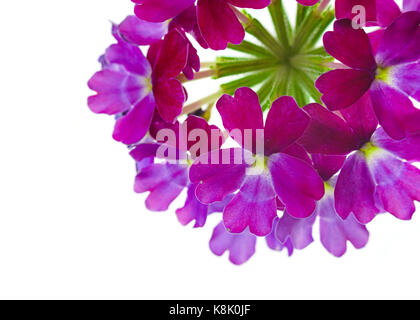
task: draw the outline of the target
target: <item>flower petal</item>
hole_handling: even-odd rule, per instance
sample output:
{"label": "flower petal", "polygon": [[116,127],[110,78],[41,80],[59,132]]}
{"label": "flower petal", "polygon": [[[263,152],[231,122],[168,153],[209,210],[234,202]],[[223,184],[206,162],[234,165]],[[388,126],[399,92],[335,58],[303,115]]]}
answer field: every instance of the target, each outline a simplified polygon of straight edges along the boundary
{"label": "flower petal", "polygon": [[288,239],[283,243],[277,239],[276,234],[276,227],[280,218],[276,217],[273,223],[273,227],[271,233],[265,237],[266,243],[269,248],[276,251],[281,251],[286,248],[288,251],[289,258],[293,253],[293,249],[294,250],[292,242]]}
{"label": "flower petal", "polygon": [[312,6],[319,2],[321,0],[297,0],[298,3],[305,6]]}
{"label": "flower petal", "polygon": [[312,215],[309,217],[301,219],[297,219],[285,212],[282,218],[279,219],[276,228],[275,233],[278,240],[282,243],[286,243],[289,239],[292,243],[294,248],[301,250],[305,248],[310,245],[313,241],[312,232],[313,225],[316,219],[316,215]]}
{"label": "flower petal", "polygon": [[406,64],[394,66],[391,70],[390,75],[390,81],[392,85],[399,89],[408,95],[414,98],[418,101],[420,101],[420,62]]}
{"label": "flower petal", "polygon": [[188,225],[191,221],[195,220],[194,228],[198,228],[204,226],[206,222],[208,213],[208,205],[203,204],[199,202],[195,195],[195,192],[197,185],[191,184],[188,188],[187,197],[184,207],[176,210],[176,214],[179,220],[182,225]]}
{"label": "flower petal", "polygon": [[[265,8],[270,4],[271,0],[227,0],[228,2],[234,6],[242,8],[259,9],[261,9]],[[313,1],[315,0],[311,0]]]}
{"label": "flower petal", "polygon": [[352,13],[354,6],[361,6],[365,9],[366,17],[366,21],[369,22],[376,21],[376,0],[335,0],[335,14],[337,19],[348,19],[353,20],[356,14]]}
{"label": "flower petal", "polygon": [[139,18],[135,16],[128,16],[121,23],[118,28],[120,33],[123,38],[129,42],[133,43],[140,46],[145,45],[149,45],[162,39],[168,31],[168,22],[159,23],[155,23],[146,21]]}
{"label": "flower petal", "polygon": [[401,92],[391,87],[383,81],[375,81],[370,91],[374,109],[379,122],[386,132],[393,138],[399,140],[405,138],[408,134],[420,132],[420,110],[416,108],[408,97]]}
{"label": "flower petal", "polygon": [[241,233],[249,226],[250,232],[258,236],[264,236],[269,234],[272,229],[273,221],[277,214],[276,195],[272,184],[270,174],[262,174],[260,175],[251,175],[246,177],[243,185],[238,193],[226,207],[223,213],[223,220],[225,225],[229,232],[236,233]]}
{"label": "flower petal", "polygon": [[420,1],[416,0],[404,0],[403,3],[403,8],[405,12],[412,11],[420,11]]}
{"label": "flower petal", "polygon": [[289,214],[297,218],[305,218],[311,215],[315,208],[315,201],[321,199],[324,193],[324,185],[322,180],[314,169],[307,163],[300,159],[281,153],[270,155],[268,162],[268,167],[272,176],[273,184],[276,192],[280,200],[285,206]]}
{"label": "flower petal", "polygon": [[330,110],[339,110],[351,106],[361,98],[368,90],[374,80],[374,74],[370,72],[362,70],[344,69],[336,69],[328,72],[322,75],[316,80],[315,84],[317,88],[323,95],[322,100]]}
{"label": "flower petal", "polygon": [[338,214],[344,219],[346,219],[352,211],[360,223],[367,223],[371,221],[379,211],[375,205],[374,197],[375,187],[374,181],[367,164],[367,161],[363,153],[357,152],[347,158],[338,178],[335,190],[335,206]]}
{"label": "flower petal", "polygon": [[312,154],[312,159],[314,166],[318,173],[324,181],[327,181],[341,169],[343,165],[346,158],[345,156],[335,155]]}
{"label": "flower petal", "polygon": [[160,115],[165,121],[169,122],[173,122],[182,112],[183,105],[187,99],[184,88],[180,81],[176,79],[163,79],[154,84],[153,88],[153,92],[156,100],[157,109]]}
{"label": "flower petal", "polygon": [[278,153],[288,146],[292,144],[302,135],[309,123],[309,116],[301,109],[300,109],[293,97],[284,96],[279,98],[273,102],[272,106],[268,114],[264,131],[265,147],[265,154],[268,156],[274,153]]}
{"label": "flower petal", "polygon": [[152,0],[131,0],[137,4],[135,10],[135,14],[141,19],[152,22],[162,22],[176,16],[186,9],[194,4],[195,0],[158,0],[160,1]]}
{"label": "flower petal", "polygon": [[352,68],[370,71],[374,70],[376,67],[376,63],[372,53],[368,36],[363,29],[354,29],[352,26],[351,20],[347,19],[340,20],[337,20],[334,24],[334,31],[326,32],[323,39],[326,51],[331,55],[344,64]]}

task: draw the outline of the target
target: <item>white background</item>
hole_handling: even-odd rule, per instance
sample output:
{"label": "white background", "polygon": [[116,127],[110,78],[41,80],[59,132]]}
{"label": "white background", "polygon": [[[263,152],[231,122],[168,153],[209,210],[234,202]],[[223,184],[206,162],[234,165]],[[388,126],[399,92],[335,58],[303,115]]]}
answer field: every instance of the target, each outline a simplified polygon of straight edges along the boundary
{"label": "white background", "polygon": [[[86,107],[86,98],[90,93],[86,85],[87,80],[99,67],[95,60],[111,42],[109,18],[117,22],[132,11],[133,6],[129,0],[78,0],[70,1],[46,0],[34,1],[1,1],[0,11],[1,48],[0,53],[0,142],[0,298],[68,298],[181,299],[185,298],[250,299],[331,298],[420,298],[420,218],[418,213],[411,222],[402,222],[388,215],[379,216],[369,226],[371,237],[367,248],[359,251],[351,248],[343,259],[331,257],[322,247],[315,232],[317,242],[289,259],[286,254],[269,251],[262,240],[255,257],[242,267],[232,266],[225,257],[216,257],[208,250],[208,240],[219,217],[212,217],[205,229],[196,230],[179,225],[173,210],[183,203],[182,198],[166,213],[147,212],[143,203],[145,196],[133,193],[134,166],[124,147],[111,139],[113,121],[110,117],[93,115]],[[201,94],[209,87],[201,85]]]}

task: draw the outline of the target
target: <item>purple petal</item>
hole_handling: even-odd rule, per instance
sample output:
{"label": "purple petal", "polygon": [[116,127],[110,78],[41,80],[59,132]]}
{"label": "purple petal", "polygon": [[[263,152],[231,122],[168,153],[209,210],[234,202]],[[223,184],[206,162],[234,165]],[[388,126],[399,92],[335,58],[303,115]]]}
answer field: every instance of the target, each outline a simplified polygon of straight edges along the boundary
{"label": "purple petal", "polygon": [[420,29],[419,25],[420,21],[420,12],[411,11],[411,12],[404,13],[391,24],[391,26],[386,29],[382,42],[378,49],[376,56],[376,61],[383,67],[416,61],[420,58]]}
{"label": "purple petal", "polygon": [[227,1],[199,0],[198,3],[198,20],[200,29],[203,36],[211,49],[216,50],[222,50],[226,49],[228,43],[239,44],[244,40],[245,32],[241,24]]}
{"label": "purple petal", "polygon": [[340,110],[341,115],[343,116],[349,126],[351,127],[358,137],[359,141],[368,142],[376,129],[378,125],[378,121],[375,114],[372,103],[369,93],[367,93],[354,104],[348,108]]}
{"label": "purple petal", "polygon": [[256,130],[264,128],[263,115],[258,96],[253,90],[246,87],[237,89],[234,96],[224,95],[217,101],[217,108],[222,118],[224,126],[229,132],[240,130],[242,137],[238,137],[233,133],[232,138],[238,143],[243,146],[245,140],[246,130],[252,133],[252,147],[251,151],[255,152],[255,148],[256,140],[258,137]]}
{"label": "purple petal", "polygon": [[359,144],[359,140],[350,127],[345,121],[334,113],[330,111],[318,104],[311,104],[304,107],[304,110],[311,116],[310,124],[298,142],[300,144],[310,153],[317,153],[335,155],[344,155],[358,148]]}
{"label": "purple petal", "polygon": [[316,215],[312,215],[308,218],[298,219],[293,217],[286,212],[285,212],[282,218],[280,218],[277,224],[275,232],[277,239],[282,243],[286,243],[289,239],[295,249],[301,250],[305,248],[310,245],[313,241],[312,232],[313,225],[316,219]]}
{"label": "purple petal", "polygon": [[335,204],[337,212],[343,219],[347,218],[352,211],[359,222],[363,223],[367,223],[371,221],[379,211],[375,205],[374,199],[375,185],[367,164],[367,160],[362,152],[356,152],[346,160],[344,166],[339,174],[335,190]]}
{"label": "purple petal", "polygon": [[[105,56],[106,61],[111,65],[122,65],[129,72],[147,78],[151,76],[152,71],[151,66],[149,62],[138,47],[125,43],[120,42],[119,44],[115,44],[110,46],[106,51]],[[116,68],[112,67],[113,71]]]}
{"label": "purple petal", "polygon": [[413,200],[420,200],[420,172],[417,168],[390,155],[383,152],[374,155],[368,163],[377,184],[376,195],[385,210],[400,219],[405,220],[410,220],[415,211],[415,206]]}
{"label": "purple petal", "polygon": [[212,237],[210,241],[210,249],[215,255],[220,256],[224,254],[224,252],[229,251],[229,259],[233,264],[238,265],[242,264],[249,260],[253,256],[255,252],[256,240],[256,236],[251,234],[247,230],[241,234],[233,234],[228,232],[224,226],[222,222],[214,229]]}
{"label": "purple petal", "polygon": [[372,52],[375,56],[380,45],[381,44],[385,30],[383,29],[378,29],[378,30],[371,32],[368,34],[370,43],[372,48]]}
{"label": "purple petal", "polygon": [[312,6],[319,2],[321,0],[297,0],[298,3],[305,6]]}
{"label": "purple petal", "polygon": [[370,91],[374,109],[379,122],[386,132],[393,138],[399,140],[404,138],[409,134],[419,132],[420,130],[420,110],[416,108],[408,97],[401,92],[391,87],[384,82],[380,81],[375,81]]}
{"label": "purple petal", "polygon": [[420,62],[415,62],[417,63],[406,64],[394,66],[391,70],[390,75],[390,82],[396,87],[408,95],[414,98],[418,101],[420,101]]}
{"label": "purple petal", "polygon": [[276,227],[280,218],[276,217],[273,222],[273,227],[271,233],[265,237],[266,243],[269,248],[276,251],[281,251],[286,248],[287,248],[288,252],[288,254],[290,257],[293,253],[293,245],[289,239],[287,239],[285,243],[283,243],[277,239],[276,234]]}
{"label": "purple petal", "polygon": [[278,153],[270,156],[268,160],[268,167],[271,173],[275,190],[280,200],[285,206],[289,214],[297,218],[305,218],[311,215],[315,208],[315,201],[321,199],[324,193],[324,185],[322,180],[315,170],[307,163],[299,159],[282,153]]}
{"label": "purple petal", "polygon": [[114,139],[128,145],[133,144],[140,141],[144,137],[148,131],[152,120],[155,108],[155,101],[153,95],[150,94],[144,98],[144,99],[134,106],[134,108],[125,115],[121,117],[116,121],[113,134]]}
{"label": "purple petal", "polygon": [[357,69],[372,71],[376,68],[376,63],[372,53],[368,36],[363,29],[354,29],[352,26],[351,20],[347,19],[343,19],[335,22],[334,27],[334,31],[325,33],[323,40],[326,51],[331,55],[344,64],[352,68]]}
{"label": "purple petal", "polygon": [[203,204],[199,202],[195,195],[196,185],[191,184],[188,188],[187,198],[184,207],[176,210],[176,214],[179,220],[182,225],[188,225],[191,221],[195,220],[194,228],[198,228],[204,226],[206,222],[208,213],[208,205]]}
{"label": "purple petal", "polygon": [[362,70],[344,69],[336,69],[328,72],[322,75],[316,80],[315,84],[317,88],[323,95],[322,100],[330,110],[340,110],[349,107],[358,101],[368,90],[374,80],[374,73]]}
{"label": "purple petal", "polygon": [[260,175],[253,175],[247,176],[239,192],[226,207],[223,213],[223,220],[225,225],[229,232],[236,233],[241,233],[249,226],[250,232],[258,236],[264,236],[269,234],[272,230],[273,220],[277,214],[276,195],[272,184],[270,174],[262,174]]}
{"label": "purple petal", "polygon": [[403,2],[403,6],[404,12],[413,11],[420,11],[420,1],[418,0],[404,0]]}
{"label": "purple petal", "polygon": [[119,31],[122,37],[129,42],[133,43],[140,46],[145,45],[149,45],[162,39],[168,31],[168,22],[159,23],[155,23],[142,20],[135,16],[128,16],[119,26]]}
{"label": "purple petal", "polygon": [[176,16],[186,9],[194,4],[195,0],[158,0],[160,1],[152,0],[131,0],[137,4],[135,10],[135,14],[141,19],[152,22],[162,22]]}
{"label": "purple petal", "polygon": [[324,181],[327,181],[341,169],[343,165],[346,158],[345,156],[328,155],[318,154],[312,154],[312,159],[314,166],[318,173]]}
{"label": "purple petal", "polygon": [[372,143],[376,146],[380,147],[407,161],[420,161],[420,134],[409,135],[405,138],[401,140],[394,140],[385,132],[383,128],[378,128],[374,134],[372,138]]}
{"label": "purple petal", "polygon": [[337,214],[335,210],[333,194],[332,196],[327,196],[318,203],[317,208],[317,212],[320,218],[320,235],[323,246],[332,254],[337,257],[343,256],[347,248],[346,242],[349,241],[358,249],[363,248],[367,244],[369,237],[369,233],[365,226],[361,224],[351,214],[346,220],[342,220]]}
{"label": "purple petal", "polygon": [[170,164],[155,164],[142,169],[136,177],[134,190],[138,193],[143,193],[149,191],[150,193],[146,201],[146,207],[152,211],[166,211],[171,203],[176,199],[188,183],[188,170],[187,166]]}
{"label": "purple petal", "polygon": [[[190,168],[190,179],[192,183],[199,184],[196,190],[196,196],[202,203],[209,204],[214,202],[221,201],[228,195],[233,193],[239,189],[244,181],[246,170],[248,167],[242,155],[240,160],[240,164],[235,164],[235,153],[241,155],[243,154],[242,149],[226,149],[222,150],[216,150],[204,155],[200,156]],[[222,162],[224,155],[227,155],[228,161],[226,161],[224,165]],[[216,158],[220,160],[219,164],[215,164]]]}
{"label": "purple petal", "polygon": [[138,145],[130,152],[130,154],[133,158],[135,161],[140,162],[147,158],[154,158],[156,157],[156,153],[160,146],[160,144],[154,143],[142,143]]}
{"label": "purple petal", "polygon": [[264,131],[265,147],[265,154],[268,156],[274,153],[278,153],[288,146],[294,143],[303,133],[309,123],[309,116],[301,109],[300,109],[293,97],[284,96],[275,100],[268,114]]}

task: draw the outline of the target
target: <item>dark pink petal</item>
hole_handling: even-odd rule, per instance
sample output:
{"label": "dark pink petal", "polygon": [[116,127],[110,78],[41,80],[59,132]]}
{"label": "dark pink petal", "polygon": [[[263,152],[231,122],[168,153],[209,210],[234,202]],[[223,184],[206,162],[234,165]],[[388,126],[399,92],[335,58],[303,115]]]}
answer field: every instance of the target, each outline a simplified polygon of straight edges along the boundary
{"label": "dark pink petal", "polygon": [[265,237],[267,246],[271,249],[277,251],[281,251],[286,248],[288,251],[289,258],[292,255],[294,250],[292,242],[288,239],[283,243],[277,239],[276,234],[276,227],[280,218],[276,217],[273,223],[273,227],[271,233]]}
{"label": "dark pink petal", "polygon": [[276,192],[280,200],[285,206],[289,214],[297,218],[305,218],[311,215],[315,208],[315,201],[321,199],[324,193],[324,184],[322,180],[315,170],[307,163],[300,159],[281,153],[270,155],[268,162],[268,167],[272,176],[273,184]]}
{"label": "dark pink petal", "polygon": [[368,163],[377,184],[376,195],[382,205],[384,210],[392,214],[396,217],[403,220],[410,220],[415,211],[414,200],[420,200],[420,172],[417,168],[394,157],[388,154],[384,153],[379,155],[375,155],[373,159]]}
{"label": "dark pink petal", "polygon": [[320,76],[315,83],[316,87],[323,95],[322,100],[330,110],[340,110],[350,106],[359,100],[368,90],[374,80],[374,74],[368,71],[348,69],[336,69],[328,72]]}
{"label": "dark pink petal", "polygon": [[157,81],[158,79],[165,78],[173,78],[179,75],[185,67],[187,63],[189,51],[189,42],[178,30],[174,29],[169,32],[165,37],[163,41],[160,45],[159,53],[158,53],[153,69],[153,79]]}
{"label": "dark pink petal", "polygon": [[176,16],[186,9],[194,4],[195,0],[136,0],[132,0],[137,4],[135,8],[135,14],[140,18],[147,21],[154,22],[162,22]]}
{"label": "dark pink petal", "polygon": [[298,0],[296,1],[302,5],[307,6],[312,6],[319,2],[321,0]]}
{"label": "dark pink petal", "polygon": [[343,165],[346,158],[345,156],[328,155],[318,154],[312,154],[312,159],[314,166],[318,173],[324,181],[327,181],[341,169]]}
{"label": "dark pink petal", "polygon": [[[237,7],[243,8],[258,9],[262,9],[266,7],[270,4],[271,0],[227,0],[229,3]],[[311,0],[313,1],[315,0]]]}
{"label": "dark pink petal", "polygon": [[398,140],[405,138],[409,134],[420,132],[420,110],[416,108],[408,97],[401,92],[391,87],[384,82],[380,81],[375,81],[370,91],[374,109],[380,124],[391,137]]}
{"label": "dark pink petal", "polygon": [[155,97],[157,108],[161,117],[168,122],[172,122],[181,114],[183,106],[187,98],[183,87],[180,81],[176,79],[162,79],[154,84],[153,88],[153,92]]}
{"label": "dark pink petal", "polygon": [[334,113],[330,111],[318,104],[311,104],[304,107],[304,110],[311,116],[310,124],[298,142],[300,144],[310,153],[317,153],[335,155],[344,155],[358,148],[359,144],[359,140],[350,127],[345,121]]}
{"label": "dark pink petal", "polygon": [[303,147],[296,143],[295,143],[291,145],[282,150],[282,153],[284,153],[302,160],[306,162],[311,165],[312,165],[312,161],[308,153]]}
{"label": "dark pink petal", "polygon": [[390,76],[391,76],[390,83],[391,83],[409,96],[413,97],[418,101],[420,101],[420,62],[413,63],[400,65],[398,65],[393,67]]}
{"label": "dark pink petal", "polygon": [[376,129],[378,125],[378,121],[375,114],[372,103],[369,93],[367,93],[354,104],[348,108],[340,110],[341,115],[343,116],[347,123],[353,130],[358,137],[359,141],[367,142],[370,140],[371,136]]}
{"label": "dark pink petal", "polygon": [[176,214],[179,220],[182,225],[188,225],[191,221],[195,220],[194,228],[198,228],[204,226],[206,222],[208,213],[208,205],[203,204],[199,202],[195,195],[195,191],[197,186],[191,183],[188,189],[187,198],[184,207],[176,210]]}
{"label": "dark pink petal", "polygon": [[328,53],[344,64],[352,68],[370,71],[374,70],[376,66],[375,60],[371,51],[371,48],[368,36],[363,29],[354,29],[350,20],[346,19],[335,21],[334,27],[334,31],[325,33],[323,40],[325,49]]}
{"label": "dark pink petal", "polygon": [[224,252],[229,251],[229,259],[232,263],[236,265],[240,265],[246,262],[253,256],[255,252],[256,240],[257,240],[256,236],[246,231],[241,234],[233,234],[228,232],[224,226],[222,222],[214,229],[212,237],[210,241],[210,248],[213,253],[218,256],[222,256]]}
{"label": "dark pink petal", "polygon": [[132,150],[130,152],[131,157],[137,162],[143,161],[144,159],[148,158],[152,158],[156,157],[156,153],[160,146],[159,144],[155,143],[142,143],[138,145]]}
{"label": "dark pink petal", "polygon": [[361,224],[351,215],[345,220],[343,220],[337,215],[334,204],[334,197],[332,195],[325,197],[319,202],[318,202],[316,211],[320,218],[320,235],[321,241],[326,250],[337,257],[343,256],[347,248],[346,242],[350,241],[356,249],[363,248],[367,244],[369,237],[369,233],[365,226]]}
{"label": "dark pink petal", "polygon": [[140,46],[143,45],[149,45],[162,39],[168,31],[168,22],[159,23],[155,23],[146,21],[140,19],[135,16],[128,16],[119,26],[119,31],[122,37],[127,41],[135,44]]}
{"label": "dark pink petal", "polygon": [[411,11],[411,12],[404,13],[391,24],[386,30],[381,44],[376,55],[376,61],[380,66],[384,67],[416,61],[420,58],[420,12]]}
{"label": "dark pink petal", "polygon": [[150,94],[137,104],[125,115],[121,117],[116,121],[113,134],[114,139],[128,145],[136,143],[140,141],[146,134],[149,129],[152,120],[155,107],[155,102],[153,97],[154,96]]}
{"label": "dark pink petal", "polygon": [[351,12],[355,6],[361,6],[365,8],[366,16],[366,21],[369,22],[376,21],[376,0],[335,0],[335,13],[337,19],[344,19],[346,18],[352,20],[357,15]]}
{"label": "dark pink petal", "polygon": [[146,207],[152,211],[166,211],[171,203],[176,199],[188,183],[188,170],[187,166],[170,164],[155,164],[142,169],[136,177],[134,189],[137,193],[151,192],[146,200]]}
{"label": "dark pink petal", "polygon": [[312,232],[313,225],[316,219],[316,215],[311,215],[310,217],[301,219],[297,219],[285,212],[282,218],[279,219],[276,227],[275,234],[277,238],[281,243],[286,243],[289,239],[295,249],[301,250],[305,248],[310,245],[313,241]]}
{"label": "dark pink petal", "polygon": [[378,30],[368,33],[369,39],[372,48],[372,52],[375,56],[380,45],[381,44],[385,30],[383,29],[378,29]]}
{"label": "dark pink petal", "polygon": [[198,0],[198,21],[201,32],[208,45],[214,50],[222,50],[226,49],[228,43],[239,44],[241,43],[245,36],[245,32],[241,24],[227,1],[223,0]]}
{"label": "dark pink petal", "polygon": [[257,137],[256,129],[264,129],[263,115],[258,96],[252,89],[245,87],[236,90],[235,95],[232,97],[228,95],[224,95],[217,101],[217,108],[222,118],[224,126],[228,131],[236,130],[240,130],[242,136],[240,140],[236,135],[231,136],[236,142],[243,146],[244,145],[245,130],[249,130],[252,134],[253,147],[251,151],[255,151],[255,145]]}
{"label": "dark pink petal", "polygon": [[403,6],[404,12],[411,11],[420,11],[420,1],[418,0],[404,0],[403,2]]}
{"label": "dark pink petal", "polygon": [[405,138],[401,140],[395,140],[390,137],[382,128],[378,128],[374,134],[372,138],[372,143],[376,146],[380,147],[407,161],[420,161],[420,133],[418,134],[409,135]]}
{"label": "dark pink petal", "polygon": [[393,21],[401,15],[401,11],[397,3],[393,0],[377,0],[377,19],[378,25],[382,27],[386,27],[390,25]]}
{"label": "dark pink petal", "polygon": [[335,190],[335,204],[337,212],[343,219],[346,219],[352,212],[360,223],[369,223],[379,212],[375,205],[374,199],[375,185],[367,164],[367,160],[362,152],[356,152],[347,159],[339,175]]}
{"label": "dark pink petal", "polygon": [[236,233],[242,233],[248,226],[250,232],[258,236],[267,236],[272,230],[273,221],[277,214],[276,195],[272,183],[271,178],[269,174],[262,174],[260,175],[253,175],[247,176],[240,190],[230,203],[226,206],[223,215],[223,220],[225,225],[229,232]]}
{"label": "dark pink petal", "polygon": [[[200,156],[190,168],[190,179],[192,183],[199,184],[196,190],[196,196],[202,203],[209,204],[214,202],[221,201],[228,195],[238,190],[244,181],[246,170],[248,166],[243,159],[239,165],[234,163],[235,153],[243,154],[243,149],[226,149],[224,150],[216,150]],[[222,164],[223,154],[227,154],[229,162],[225,161],[229,164]],[[220,160],[220,164],[214,164],[216,158]]]}
{"label": "dark pink petal", "polygon": [[294,143],[303,133],[309,123],[309,116],[301,109],[300,109],[293,97],[284,96],[279,98],[273,102],[272,106],[268,114],[264,130],[265,148],[265,154],[268,156],[274,153],[278,153],[288,146]]}

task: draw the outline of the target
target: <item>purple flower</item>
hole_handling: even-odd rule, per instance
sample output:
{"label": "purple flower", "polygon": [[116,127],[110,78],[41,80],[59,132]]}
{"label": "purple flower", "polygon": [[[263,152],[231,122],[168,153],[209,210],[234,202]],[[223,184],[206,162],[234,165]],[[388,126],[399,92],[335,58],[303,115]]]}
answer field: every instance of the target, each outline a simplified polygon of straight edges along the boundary
{"label": "purple flower", "polygon": [[349,108],[341,110],[341,117],[317,104],[308,105],[304,109],[311,115],[311,122],[299,142],[311,153],[321,153],[331,155],[344,155],[349,154],[338,177],[334,194],[336,211],[345,220],[352,212],[360,223],[368,223],[380,212],[386,211],[403,220],[410,219],[414,211],[413,201],[420,199],[419,186],[420,171],[408,162],[420,160],[419,144],[420,134],[410,134],[400,141],[395,141],[387,134],[383,128],[377,128],[377,121],[374,114],[370,95],[366,94],[358,102]]}
{"label": "purple flower", "polygon": [[323,93],[322,100],[330,110],[342,110],[354,104],[368,93],[372,100],[374,110],[379,122],[387,133],[394,139],[402,139],[409,135],[420,131],[420,110],[416,109],[408,96],[420,100],[420,67],[417,61],[420,57],[420,12],[407,12],[398,17],[386,30],[374,56],[368,36],[362,29],[356,30],[352,28],[350,20],[345,19],[336,21],[333,32],[327,32],[324,37],[325,50],[348,67],[347,69],[338,69],[323,74],[316,82],[317,88]]}
{"label": "purple flower", "polygon": [[[215,50],[222,50],[226,48],[228,43],[239,44],[244,39],[245,33],[242,25],[235,14],[233,7],[261,9],[266,7],[270,4],[270,0],[197,0],[197,15],[199,30],[205,41],[209,47]],[[161,0],[158,2],[154,0],[132,0],[137,4],[135,8],[135,14],[141,19],[152,22],[162,22],[172,18],[178,19],[176,17],[192,7],[194,8],[195,0]],[[194,27],[196,35],[198,29]]]}
{"label": "purple flower", "polygon": [[[314,169],[306,162],[295,156],[299,147],[294,145],[295,141],[300,137],[308,124],[309,118],[307,114],[299,108],[292,97],[283,97],[278,99],[273,103],[264,126],[263,115],[257,94],[248,88],[241,88],[236,91],[234,98],[225,94],[217,103],[217,108],[222,117],[225,128],[229,130],[232,137],[241,145],[242,149],[235,148],[215,151],[199,157],[190,169],[190,179],[194,184],[198,184],[196,195],[201,202],[207,204],[222,200],[227,195],[239,191],[225,209],[223,219],[225,225],[231,233],[242,233],[248,226],[251,233],[260,236],[265,236],[271,232],[273,220],[277,215],[277,196],[291,214],[296,217],[309,217],[315,209],[315,202],[323,197],[324,189],[323,182]],[[257,146],[258,133],[264,131],[264,154],[259,153]],[[236,130],[244,137],[251,132],[254,143],[247,146],[246,140],[232,134]],[[224,159],[228,157],[228,163],[216,164],[214,159]],[[236,160],[238,155],[242,156],[238,164]],[[256,174],[250,169],[259,170]]]}
{"label": "purple flower", "polygon": [[[229,251],[229,260],[236,265],[240,265],[246,262],[254,255],[257,241],[257,237],[253,234],[246,230],[239,234],[230,233],[226,229],[222,221],[214,229],[210,242],[210,248],[213,253],[218,256],[222,256],[227,251]],[[290,257],[294,251],[290,241],[288,241],[284,244],[277,240],[274,234],[274,228],[271,233],[266,238],[267,246],[271,249],[277,251],[282,251],[285,247],[288,251]],[[275,221],[274,225],[277,223],[277,217]]]}
{"label": "purple flower", "polygon": [[173,30],[166,35],[164,39],[152,45],[149,51],[148,60],[144,57],[141,51],[137,46],[127,42],[122,38],[115,25],[113,31],[118,43],[109,47],[102,59],[103,69],[95,74],[89,81],[89,88],[97,92],[95,96],[89,97],[88,104],[91,110],[96,113],[104,113],[110,115],[116,115],[117,119],[113,135],[115,140],[128,144],[133,144],[141,140],[149,129],[156,106],[162,118],[172,123],[181,112],[183,105],[186,100],[186,92],[180,81],[175,79],[187,66],[189,55],[189,42],[178,30]]}
{"label": "purple flower", "polygon": [[142,20],[135,16],[128,16],[121,23],[118,27],[118,30],[121,36],[128,42],[141,46],[146,45],[150,45],[160,40],[167,34],[168,30],[169,23],[165,21],[166,22],[155,23]]}

